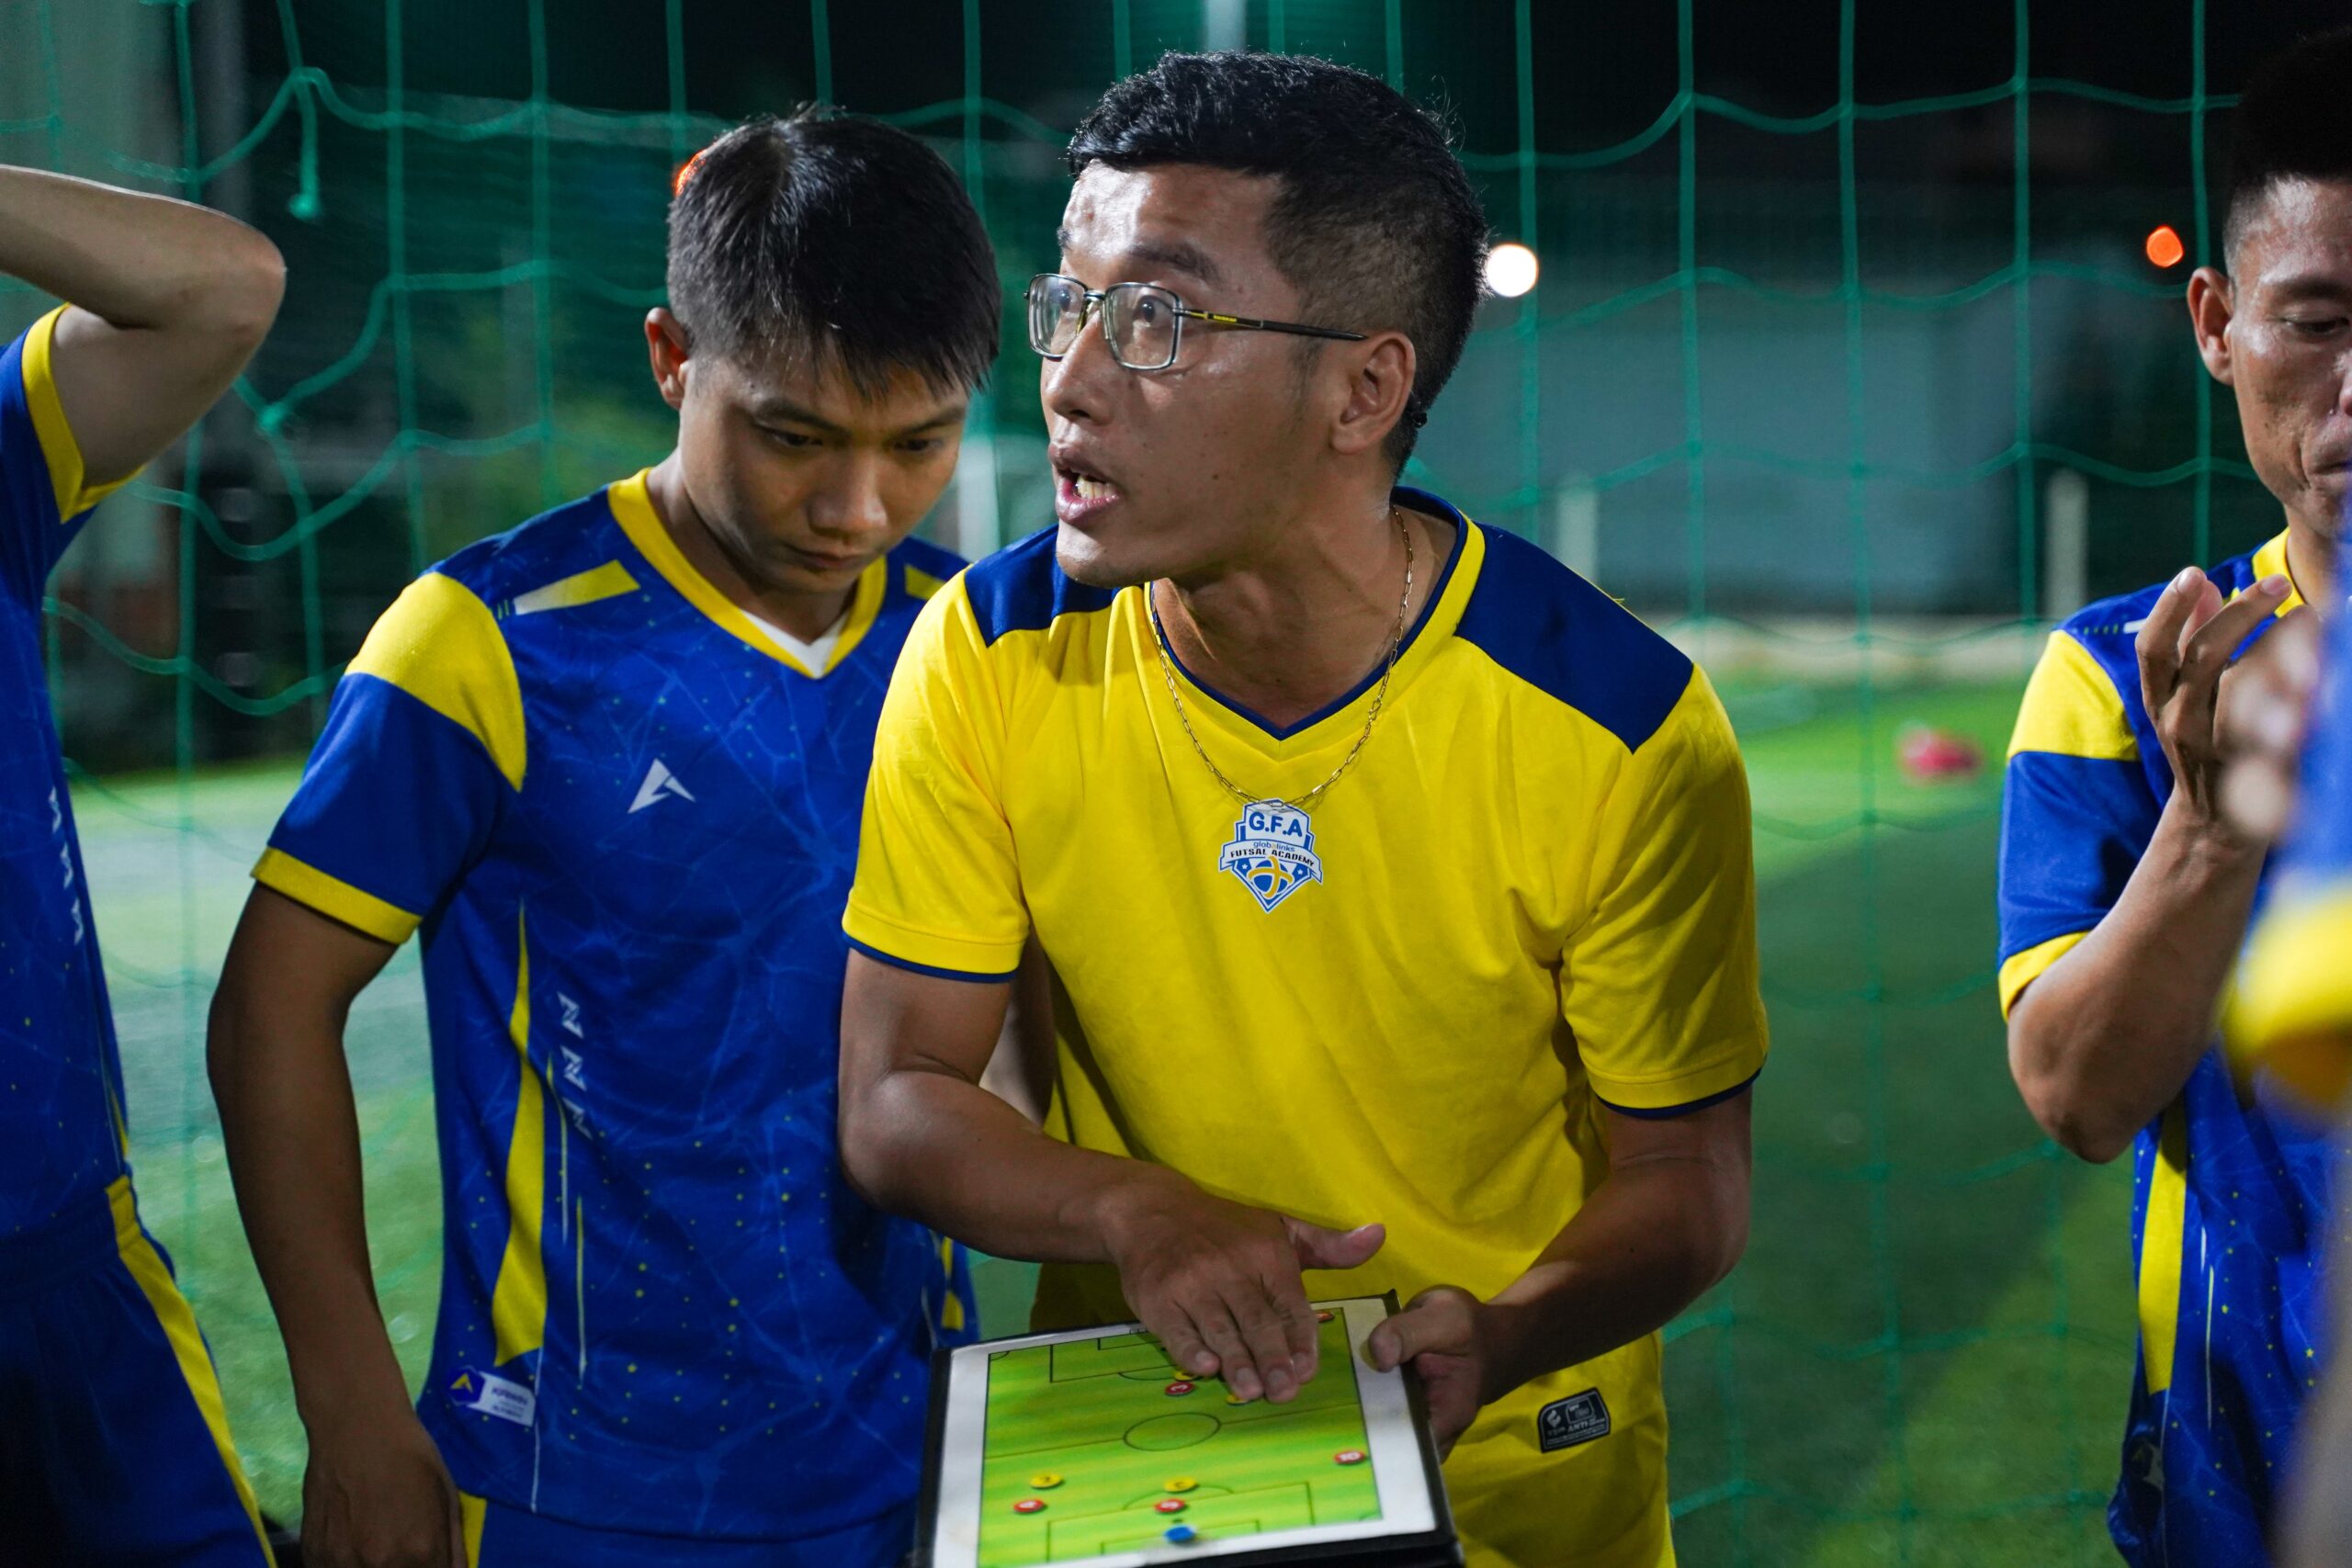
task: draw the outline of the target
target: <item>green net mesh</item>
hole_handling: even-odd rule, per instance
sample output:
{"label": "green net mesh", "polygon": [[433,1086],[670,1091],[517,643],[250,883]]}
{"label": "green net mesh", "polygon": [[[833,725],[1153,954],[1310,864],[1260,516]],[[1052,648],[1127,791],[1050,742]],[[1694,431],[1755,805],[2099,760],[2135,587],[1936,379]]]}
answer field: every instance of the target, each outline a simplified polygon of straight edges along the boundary
{"label": "green net mesh", "polygon": [[[1905,27],[2007,40],[2007,62],[1966,93],[1866,101],[1855,0],[1784,41],[1815,107],[1770,112],[1702,86],[1694,0],[1614,11],[1419,0],[1116,0],[1106,6],[638,4],[26,0],[0,11],[0,155],[221,204],[265,227],[288,255],[289,296],[276,336],[204,427],[105,509],[55,580],[49,650],[125,1056],[141,1188],[220,1359],[233,1426],[266,1506],[297,1512],[303,1450],[279,1343],[238,1228],[202,1065],[204,1010],[252,861],[289,790],[341,664],[406,579],[446,552],[661,457],[671,424],[647,380],[638,319],[662,298],[662,227],[671,171],[732,117],[810,97],[848,103],[935,138],[981,202],[1012,288],[1050,258],[1067,129],[1114,74],[1204,40],[1318,51],[1452,103],[1497,230],[1542,255],[1537,290],[1491,304],[1408,477],[1557,550],[1708,660],[1741,728],[1755,787],[1765,971],[1777,1047],[1758,1103],[1756,1217],[1748,1261],[1668,1333],[1674,1509],[1686,1561],[1735,1563],[2104,1562],[2102,1515],[2133,1349],[2125,1175],[2062,1158],[2015,1104],[1992,989],[1991,896],[2001,746],[2047,616],[2255,541],[2276,525],[2180,331],[2177,280],[2141,260],[2139,236],[2173,221],[2197,261],[2214,254],[2205,163],[2215,115],[2203,0],[2159,8],[2178,46],[2166,82],[2126,88],[2033,73],[2038,11],[2025,0],[1906,12]],[[421,995],[412,950],[360,1001],[349,1034],[368,1164],[370,1235],[388,1327],[413,1377],[422,1371],[437,1280],[437,1190]],[[1012,318],[1007,354],[933,536],[974,555],[1046,521],[1041,423]],[[1635,59],[1655,90],[1637,120],[1596,137],[1563,107]],[[1930,783],[1897,765],[1897,736],[1927,724],[1985,751],[1975,774]],[[992,1329],[1018,1319],[1023,1275],[997,1265],[981,1280]],[[0,328],[14,333],[47,302],[0,291]],[[2144,120],[2126,157],[2099,128]]]}

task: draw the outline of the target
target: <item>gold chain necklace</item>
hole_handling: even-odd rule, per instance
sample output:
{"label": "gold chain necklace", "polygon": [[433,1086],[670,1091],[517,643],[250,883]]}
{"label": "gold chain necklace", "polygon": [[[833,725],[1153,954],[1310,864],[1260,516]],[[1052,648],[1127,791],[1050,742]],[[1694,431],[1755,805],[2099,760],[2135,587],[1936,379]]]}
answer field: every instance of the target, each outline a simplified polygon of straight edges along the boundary
{"label": "gold chain necklace", "polygon": [[[1378,684],[1374,693],[1364,725],[1349,751],[1326,779],[1302,796],[1280,803],[1301,812],[1308,811],[1355,761],[1364,747],[1380,715],[1400,650],[1414,579],[1415,552],[1410,530],[1394,506],[1390,515],[1396,521],[1406,549],[1406,576],[1396,623]],[[1153,625],[1155,647],[1167,689],[1179,721],[1196,755],[1221,786],[1245,806],[1260,804],[1270,797],[1251,795],[1236,784],[1210,758],[1193,729],[1181,697],[1168,649],[1167,638],[1148,585],[1147,601]]]}

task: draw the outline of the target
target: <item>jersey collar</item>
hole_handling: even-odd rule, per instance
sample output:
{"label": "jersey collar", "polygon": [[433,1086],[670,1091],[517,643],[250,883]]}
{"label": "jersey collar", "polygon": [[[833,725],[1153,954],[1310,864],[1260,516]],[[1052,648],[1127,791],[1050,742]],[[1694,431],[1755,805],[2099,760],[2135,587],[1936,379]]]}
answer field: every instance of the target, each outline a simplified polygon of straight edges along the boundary
{"label": "jersey collar", "polygon": [[653,509],[648,486],[648,469],[608,486],[605,498],[617,524],[647,561],[699,612],[739,641],[806,677],[819,680],[842,668],[874,623],[885,595],[890,563],[887,555],[873,561],[859,576],[840,636],[824,672],[812,672],[759,627],[689,563]]}
{"label": "jersey collar", "polygon": [[[1281,726],[1203,683],[1179,659],[1163,636],[1148,588],[1138,590],[1145,636],[1157,639],[1207,722],[1266,752],[1288,756],[1310,750],[1336,736],[1347,735],[1363,719],[1361,706],[1379,682],[1382,671],[1375,667],[1349,691],[1291,725]],[[1454,525],[1454,540],[1435,584],[1398,651],[1388,700],[1392,702],[1453,632],[1485,556],[1484,540],[1477,526],[1449,502],[1432,493],[1400,485],[1391,491],[1394,504],[1446,519]]]}
{"label": "jersey collar", "polygon": [[2290,593],[2275,613],[2275,616],[2283,616],[2290,611],[2304,605],[2305,602],[2290,569],[2288,556],[2289,533],[2282,532],[2254,552],[2250,564],[2253,581],[2257,582],[2271,575],[2286,576],[2290,583]]}

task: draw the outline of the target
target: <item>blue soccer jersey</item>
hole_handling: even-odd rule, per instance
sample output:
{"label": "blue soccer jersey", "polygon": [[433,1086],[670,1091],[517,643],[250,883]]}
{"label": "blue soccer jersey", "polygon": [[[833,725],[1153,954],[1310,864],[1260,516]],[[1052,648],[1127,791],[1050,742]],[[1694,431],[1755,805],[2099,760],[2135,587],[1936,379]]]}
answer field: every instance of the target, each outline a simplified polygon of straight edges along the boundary
{"label": "blue soccer jersey", "polygon": [[[2267,1560],[2266,1536],[2300,1407],[2317,1377],[2326,1298],[2320,1281],[2335,1139],[2276,1085],[2259,1079],[2243,1102],[2220,1052],[2207,1053],[2173,1104],[2135,1138],[2133,1220],[2140,1350],[2109,1525],[2125,1559],[2146,1568],[2234,1567]],[[2007,764],[2000,852],[2000,998],[2005,1012],[2025,987],[2089,933],[2114,906],[2148,846],[2175,781],[2141,695],[2135,637],[2164,590],[2161,585],[2086,607],[2052,636],[2025,695]],[[2208,572],[2231,597],[2287,567],[2285,536]]]}
{"label": "blue soccer jersey", "polygon": [[2324,675],[2313,700],[2299,787],[2297,818],[2281,851],[2278,890],[2254,931],[2228,1012],[2233,1043],[2253,1062],[2296,1084],[2317,1106],[2339,1100],[2352,1081],[2352,615],[2339,611],[2329,627]]}
{"label": "blue soccer jersey", "polygon": [[48,574],[111,486],[90,487],[51,378],[49,348],[61,310],[49,313],[0,354],[0,1242],[41,1226],[76,1205],[104,1209],[106,1188],[127,1170],[117,1050],[58,737],[45,682],[41,646],[42,603]]}
{"label": "blue soccer jersey", "polygon": [[831,661],[816,676],[688,565],[654,512],[642,474],[460,552],[412,584],[379,623],[336,689],[326,728],[255,874],[266,886],[387,942],[422,938],[444,1183],[445,1267],[434,1354],[419,1408],[461,1489],[499,1505],[610,1529],[726,1539],[789,1539],[837,1531],[909,1503],[917,1483],[933,1332],[964,1326],[943,1247],[922,1227],[875,1212],[844,1185],[834,1144],[838,1031],[846,949],[841,931],[879,705],[915,611],[962,563],[922,542],[905,542],[860,578]]}

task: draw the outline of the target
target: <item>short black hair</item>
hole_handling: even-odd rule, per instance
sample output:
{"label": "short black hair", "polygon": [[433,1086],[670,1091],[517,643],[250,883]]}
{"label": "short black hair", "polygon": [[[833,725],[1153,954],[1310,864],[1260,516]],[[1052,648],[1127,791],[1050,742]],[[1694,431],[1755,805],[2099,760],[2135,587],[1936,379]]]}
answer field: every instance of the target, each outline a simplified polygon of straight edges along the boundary
{"label": "short black hair", "polygon": [[806,106],[787,118],[763,117],[725,132],[680,171],[669,212],[667,277],[670,309],[684,327],[692,351],[725,357],[780,350],[820,355],[867,395],[878,394],[897,372],[911,370],[941,392],[974,390],[983,383],[999,350],[1003,293],[989,240],[973,204],[945,161],[916,137],[870,118]]}
{"label": "short black hair", "polygon": [[2352,113],[2347,113],[2346,95],[2352,87],[2352,26],[2307,36],[2261,64],[2251,77],[2234,112],[2223,231],[2224,257],[2233,256],[2265,196],[2280,181],[2296,178],[2352,181]]}
{"label": "short black hair", "polygon": [[1066,156],[1073,176],[1098,162],[1122,171],[1173,164],[1197,164],[1279,180],[1265,235],[1272,260],[1327,324],[1362,331],[1400,330],[1414,343],[1418,369],[1409,404],[1387,443],[1388,455],[1402,468],[1429,409],[1460,361],[1480,299],[1488,230],[1475,190],[1451,147],[1446,123],[1374,76],[1329,61],[1306,56],[1230,51],[1166,54],[1151,68],[1115,84],[1078,127]]}

